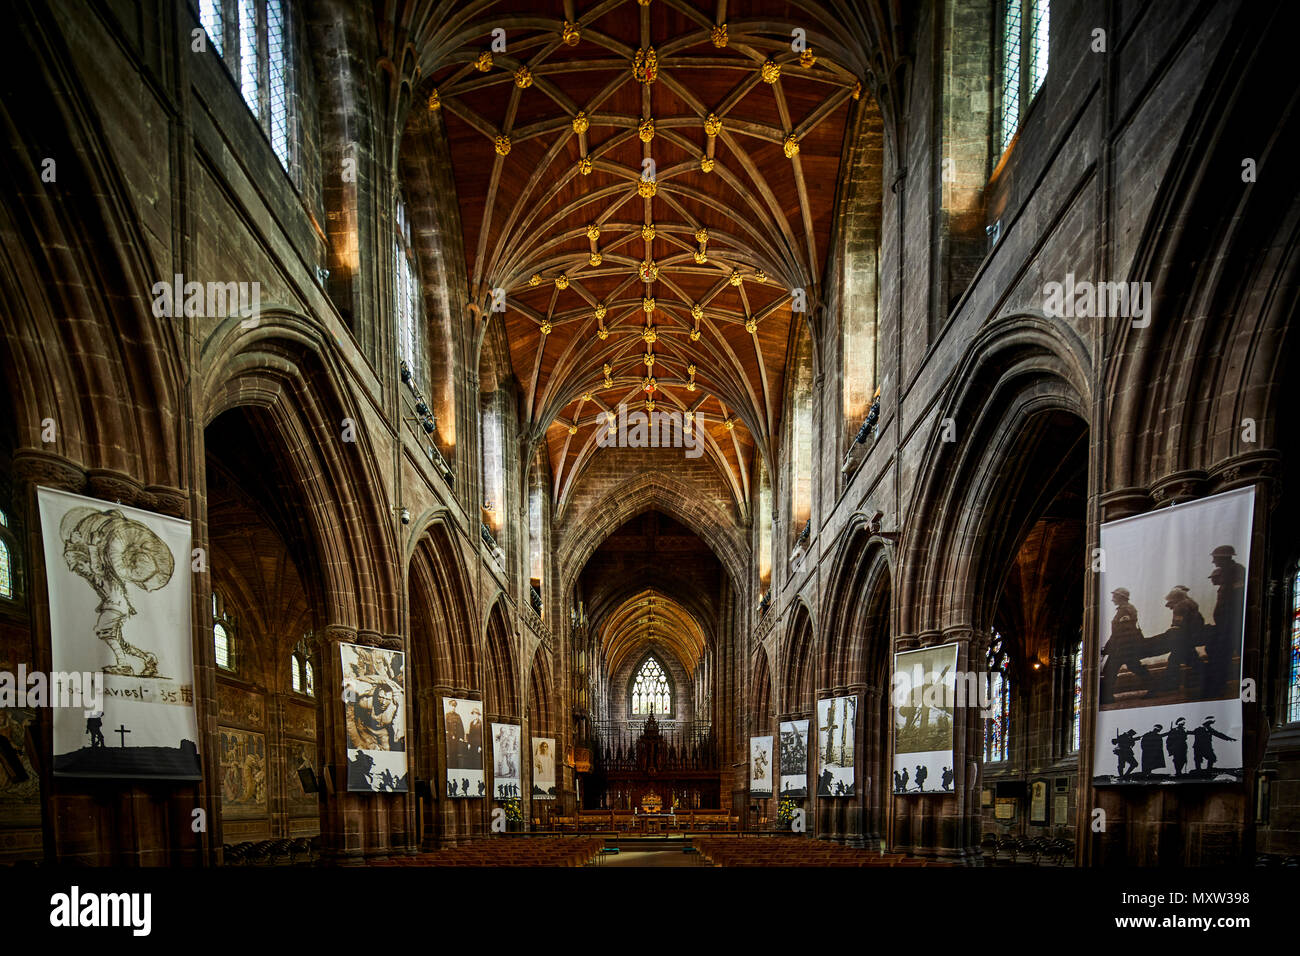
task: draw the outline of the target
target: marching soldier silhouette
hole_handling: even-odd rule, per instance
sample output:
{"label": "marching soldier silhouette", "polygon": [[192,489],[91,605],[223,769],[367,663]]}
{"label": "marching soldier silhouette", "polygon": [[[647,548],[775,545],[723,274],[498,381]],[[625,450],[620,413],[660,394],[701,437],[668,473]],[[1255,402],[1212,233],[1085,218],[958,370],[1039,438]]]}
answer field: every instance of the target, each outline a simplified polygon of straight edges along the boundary
{"label": "marching soldier silhouette", "polygon": [[1159,769],[1163,769],[1166,765],[1163,744],[1163,739],[1166,735],[1161,732],[1163,728],[1161,724],[1155,724],[1152,730],[1147,732],[1141,736],[1142,761],[1141,770],[1143,774],[1150,774]]}
{"label": "marching soldier silhouette", "polygon": [[1101,654],[1105,659],[1100,678],[1100,695],[1102,704],[1113,703],[1117,678],[1121,667],[1127,667],[1139,680],[1144,688],[1151,676],[1142,662],[1144,637],[1137,623],[1137,611],[1130,602],[1130,591],[1125,588],[1117,588],[1112,593],[1112,601],[1116,608],[1111,627],[1111,635],[1101,649]]}
{"label": "marching soldier silhouette", "polygon": [[924,792],[924,783],[928,776],[928,769],[923,765],[918,764],[916,768],[915,780],[919,792]]}
{"label": "marching soldier silhouette", "polygon": [[1188,760],[1187,741],[1189,735],[1185,725],[1187,720],[1181,717],[1176,720],[1174,725],[1166,735],[1166,748],[1173,762],[1175,777],[1182,776]]}
{"label": "marching soldier silhouette", "polygon": [[1237,740],[1218,731],[1211,726],[1215,720],[1214,716],[1210,716],[1205,719],[1202,725],[1196,728],[1191,732],[1194,738],[1193,749],[1193,757],[1196,770],[1201,770],[1201,765],[1204,760],[1207,764],[1207,769],[1212,771],[1217,758],[1213,748],[1213,738],[1219,738],[1228,741]]}
{"label": "marching soldier silhouette", "polygon": [[1131,729],[1114,737],[1111,742],[1116,745],[1113,751],[1117,756],[1117,776],[1122,779],[1126,779],[1130,773],[1138,767],[1138,762],[1134,753],[1137,737],[1137,730]]}

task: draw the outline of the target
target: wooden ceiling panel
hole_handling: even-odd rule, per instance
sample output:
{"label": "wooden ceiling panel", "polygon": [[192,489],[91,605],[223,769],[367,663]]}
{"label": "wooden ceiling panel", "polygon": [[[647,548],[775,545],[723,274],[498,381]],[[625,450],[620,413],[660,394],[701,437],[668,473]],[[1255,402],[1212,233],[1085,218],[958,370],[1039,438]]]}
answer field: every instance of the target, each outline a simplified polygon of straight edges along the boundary
{"label": "wooden ceiling panel", "polygon": [[[814,308],[828,250],[843,138],[858,83],[851,64],[836,64],[824,51],[807,67],[789,47],[792,28],[831,29],[835,18],[811,4],[756,0],[728,26],[726,40],[710,38],[720,6],[686,0],[606,0],[583,9],[569,0],[525,4],[484,0],[430,72],[446,124],[462,218],[468,280],[474,300],[487,307],[494,287],[507,290],[505,325],[514,372],[524,389],[526,428],[542,428],[556,481],[557,505],[593,453],[604,413],[620,404],[695,412],[710,455],[746,509],[750,466],[761,448],[770,452],[778,421],[795,287]],[[507,22],[507,51],[474,68],[497,24]],[[566,8],[579,35],[576,44],[564,43]],[[720,116],[722,129],[708,133],[706,117]],[[645,181],[644,158],[653,160],[653,182]]]}

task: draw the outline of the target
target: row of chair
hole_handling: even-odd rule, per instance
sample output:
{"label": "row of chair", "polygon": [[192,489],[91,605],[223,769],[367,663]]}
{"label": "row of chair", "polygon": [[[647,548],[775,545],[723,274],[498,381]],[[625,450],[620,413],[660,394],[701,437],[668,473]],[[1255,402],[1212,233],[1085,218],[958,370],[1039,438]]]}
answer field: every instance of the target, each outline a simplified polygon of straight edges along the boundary
{"label": "row of chair", "polygon": [[[580,811],[576,816],[552,816],[550,825],[561,831],[591,832],[596,831],[639,832],[645,821],[642,816],[631,811],[615,810],[588,811]],[[740,829],[740,817],[716,811],[681,811],[674,815],[656,815],[655,821],[661,831],[686,832],[714,831],[721,832],[734,832]]]}
{"label": "row of chair", "polygon": [[486,837],[467,844],[412,856],[395,858],[376,865],[387,866],[435,867],[484,867],[517,866],[576,867],[587,865],[604,847],[603,837],[555,836],[519,838]]}
{"label": "row of chair", "polygon": [[225,865],[264,866],[289,865],[312,865],[319,859],[320,851],[319,837],[283,839],[244,842],[223,845]]}
{"label": "row of chair", "polygon": [[1067,839],[1042,836],[1032,838],[1007,834],[1000,837],[993,833],[985,833],[980,847],[991,863],[1007,862],[1011,864],[1064,866],[1073,862],[1075,855],[1075,844]]}
{"label": "row of chair", "polygon": [[729,867],[765,866],[832,867],[951,866],[947,862],[931,860],[898,854],[883,854],[876,850],[856,849],[826,842],[796,837],[780,837],[758,838],[733,837],[729,838],[698,838],[691,842],[711,865]]}

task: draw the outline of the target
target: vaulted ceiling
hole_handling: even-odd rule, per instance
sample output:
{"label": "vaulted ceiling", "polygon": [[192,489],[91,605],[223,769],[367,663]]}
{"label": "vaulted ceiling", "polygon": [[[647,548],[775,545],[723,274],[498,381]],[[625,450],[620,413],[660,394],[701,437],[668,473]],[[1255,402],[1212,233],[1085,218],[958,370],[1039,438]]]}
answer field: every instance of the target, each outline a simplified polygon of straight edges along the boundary
{"label": "vaulted ceiling", "polygon": [[[580,8],[571,0],[463,4],[442,23],[425,54],[432,77],[428,107],[441,113],[451,151],[471,296],[493,321],[503,321],[510,365],[522,389],[524,430],[549,453],[557,504],[563,502],[618,407],[686,413],[743,511],[756,453],[772,451],[799,308],[815,307],[827,258],[845,131],[853,108],[875,108],[859,79],[861,51],[846,45],[843,16],[818,4],[755,0],[740,7],[673,0],[606,0]],[[505,50],[493,49],[493,29],[504,31]],[[805,50],[791,48],[796,29],[804,31]]]}

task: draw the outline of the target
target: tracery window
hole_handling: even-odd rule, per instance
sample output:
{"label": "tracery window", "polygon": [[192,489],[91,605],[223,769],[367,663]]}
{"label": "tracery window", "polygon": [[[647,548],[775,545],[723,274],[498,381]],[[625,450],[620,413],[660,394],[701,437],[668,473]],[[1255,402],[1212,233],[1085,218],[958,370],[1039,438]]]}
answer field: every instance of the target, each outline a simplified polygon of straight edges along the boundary
{"label": "tracery window", "polygon": [[1292,580],[1292,603],[1290,623],[1289,660],[1288,677],[1288,705],[1286,718],[1287,722],[1300,722],[1300,570],[1297,571]]}
{"label": "tracery window", "polygon": [[236,79],[243,99],[269,139],[274,152],[285,170],[292,173],[292,129],[293,55],[288,0],[199,0],[199,19],[216,52]]}
{"label": "tracery window", "polygon": [[[0,531],[0,598],[13,599],[15,594],[13,559],[7,533]],[[7,514],[0,509],[0,528],[7,530],[9,526],[9,520]]]}
{"label": "tracery window", "polygon": [[988,654],[988,682],[991,713],[986,723],[985,738],[985,762],[1006,761],[1009,755],[1010,717],[1010,678],[1007,654],[1003,637],[995,630]]}
{"label": "tracery window", "polygon": [[231,672],[236,670],[234,641],[230,626],[230,621],[224,611],[223,603],[219,594],[214,588],[213,595],[213,616],[214,622],[213,633],[215,661],[219,669]]}
{"label": "tracery window", "polygon": [[309,696],[314,696],[314,672],[305,638],[296,645],[291,657],[291,682],[293,691]]}
{"label": "tracery window", "polygon": [[1070,748],[1071,752],[1078,752],[1081,748],[1082,656],[1082,638],[1077,645],[1072,661],[1072,677],[1071,725]]}
{"label": "tracery window", "polygon": [[422,330],[420,285],[411,240],[411,231],[404,204],[399,197],[396,207],[396,236],[394,242],[394,290],[399,356],[410,369],[413,383],[421,390],[426,389],[425,370],[426,364]]}
{"label": "tracery window", "polygon": [[1001,106],[999,121],[999,148],[1005,152],[1014,137],[1034,97],[1040,89],[1048,71],[1048,53],[1050,29],[1050,0],[1005,0],[1002,21]]}
{"label": "tracery window", "polygon": [[671,713],[672,695],[666,672],[658,660],[652,656],[647,658],[638,671],[633,683],[631,692],[632,714],[637,716],[652,715],[667,715]]}

